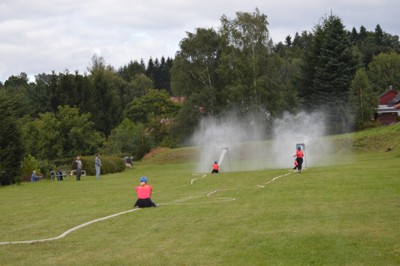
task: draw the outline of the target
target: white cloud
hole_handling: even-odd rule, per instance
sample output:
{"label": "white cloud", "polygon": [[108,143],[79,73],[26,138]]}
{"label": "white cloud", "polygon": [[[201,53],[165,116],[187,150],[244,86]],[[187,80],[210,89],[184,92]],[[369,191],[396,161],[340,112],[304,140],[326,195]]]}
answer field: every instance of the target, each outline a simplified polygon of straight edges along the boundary
{"label": "white cloud", "polygon": [[1,0],[0,7],[0,80],[4,82],[9,76],[24,72],[31,76],[42,73],[62,72],[66,69],[84,74],[94,53],[103,56],[107,63],[118,68],[134,60],[144,59],[145,63],[150,58],[173,57],[179,48],[179,43],[186,35],[186,31],[193,32],[197,27],[205,28],[212,27],[216,29],[220,26],[220,19],[223,14],[232,19],[236,17],[236,12],[253,12],[257,6],[262,14],[268,15],[270,35],[274,42],[283,41],[287,35],[293,35],[297,32],[312,31],[315,25],[319,23],[321,17],[332,13],[340,17],[347,28],[364,26],[370,31],[379,23],[383,30],[391,34],[399,35],[400,22],[397,15],[400,11],[400,2],[396,0],[330,0],[320,1],[312,0],[295,2],[288,0],[255,0],[250,3],[243,1],[215,0],[211,2],[179,0],[162,1],[158,0],[137,0],[133,1],[123,0],[88,0],[84,1],[68,0]]}

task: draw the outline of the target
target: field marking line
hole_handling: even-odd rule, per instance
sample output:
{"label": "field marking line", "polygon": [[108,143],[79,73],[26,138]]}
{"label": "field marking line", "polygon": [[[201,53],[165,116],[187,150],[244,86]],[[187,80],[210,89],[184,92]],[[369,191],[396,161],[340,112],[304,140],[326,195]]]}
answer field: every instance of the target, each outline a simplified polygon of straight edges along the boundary
{"label": "field marking line", "polygon": [[82,228],[97,222],[112,218],[123,214],[139,210],[141,208],[135,208],[137,209],[133,209],[121,212],[107,216],[90,221],[74,227],[66,231],[60,235],[56,237],[51,238],[34,240],[16,241],[0,242],[0,245],[19,244],[30,244],[42,242],[57,240],[63,238],[69,234]]}

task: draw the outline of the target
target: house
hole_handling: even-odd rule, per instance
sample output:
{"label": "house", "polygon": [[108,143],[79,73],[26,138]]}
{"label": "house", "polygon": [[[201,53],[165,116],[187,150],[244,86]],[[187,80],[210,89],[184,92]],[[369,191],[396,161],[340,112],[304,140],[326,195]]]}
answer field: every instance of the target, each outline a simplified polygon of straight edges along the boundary
{"label": "house", "polygon": [[396,90],[394,90],[390,85],[389,90],[388,90],[379,96],[379,104],[375,114],[375,120],[382,124],[389,125],[387,124],[397,123],[399,119],[400,115],[400,92]]}

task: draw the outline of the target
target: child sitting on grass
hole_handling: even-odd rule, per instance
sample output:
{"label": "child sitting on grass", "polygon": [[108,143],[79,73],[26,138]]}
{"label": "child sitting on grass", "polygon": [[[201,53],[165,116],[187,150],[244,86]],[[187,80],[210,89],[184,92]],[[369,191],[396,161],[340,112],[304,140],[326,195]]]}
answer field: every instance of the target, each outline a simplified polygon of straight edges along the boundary
{"label": "child sitting on grass", "polygon": [[136,191],[138,198],[134,206],[134,208],[154,207],[158,206],[150,199],[152,191],[152,186],[147,184],[148,180],[146,176],[142,176],[140,179],[140,185],[136,187]]}

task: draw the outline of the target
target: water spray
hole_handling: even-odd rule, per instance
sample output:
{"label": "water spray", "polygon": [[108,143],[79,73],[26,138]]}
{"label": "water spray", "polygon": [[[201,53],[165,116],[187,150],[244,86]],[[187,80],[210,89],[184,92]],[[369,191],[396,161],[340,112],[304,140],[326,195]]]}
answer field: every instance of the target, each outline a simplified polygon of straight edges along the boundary
{"label": "water spray", "polygon": [[230,163],[229,152],[228,154],[229,149],[226,147],[225,147],[221,149],[221,152],[220,157],[218,162],[220,167],[221,167],[222,164],[224,160],[225,156],[227,156],[229,161],[229,169],[230,167]]}

